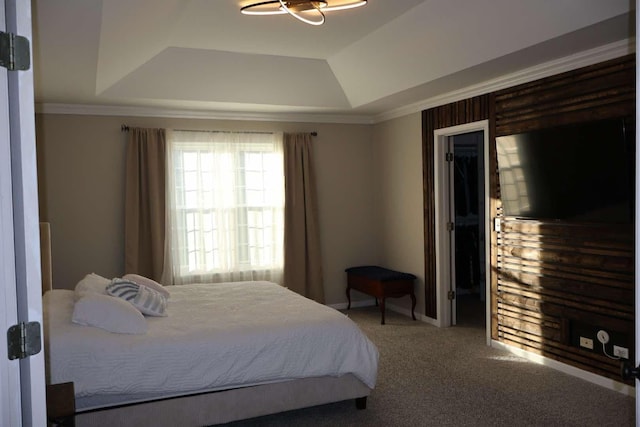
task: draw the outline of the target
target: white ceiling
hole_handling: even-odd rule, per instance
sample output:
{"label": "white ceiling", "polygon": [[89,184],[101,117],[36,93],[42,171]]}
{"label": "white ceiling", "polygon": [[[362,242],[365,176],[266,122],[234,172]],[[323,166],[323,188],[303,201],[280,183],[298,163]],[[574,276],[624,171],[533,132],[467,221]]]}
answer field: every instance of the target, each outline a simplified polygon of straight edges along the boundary
{"label": "white ceiling", "polygon": [[575,53],[633,37],[633,0],[370,0],[366,7],[327,14],[325,25],[316,28],[286,16],[245,16],[238,12],[245,0],[33,0],[35,91],[38,104],[75,104],[124,107],[146,107],[246,113],[287,113],[365,115],[381,114],[453,90],[466,87]]}

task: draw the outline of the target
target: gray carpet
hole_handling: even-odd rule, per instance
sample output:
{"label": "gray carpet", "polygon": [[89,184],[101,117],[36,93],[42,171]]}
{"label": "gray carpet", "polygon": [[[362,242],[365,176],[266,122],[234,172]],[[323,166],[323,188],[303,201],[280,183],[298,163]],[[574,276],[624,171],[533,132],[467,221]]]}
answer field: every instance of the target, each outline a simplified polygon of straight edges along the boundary
{"label": "gray carpet", "polygon": [[633,426],[635,422],[635,399],[546,367],[526,361],[507,352],[486,347],[484,328],[462,325],[451,328],[437,328],[387,310],[386,326],[380,325],[380,315],[376,306],[349,310],[348,314],[377,346],[380,352],[378,383],[368,400],[366,410],[357,411],[353,401],[343,402],[231,423],[229,427],[254,426],[589,426]]}

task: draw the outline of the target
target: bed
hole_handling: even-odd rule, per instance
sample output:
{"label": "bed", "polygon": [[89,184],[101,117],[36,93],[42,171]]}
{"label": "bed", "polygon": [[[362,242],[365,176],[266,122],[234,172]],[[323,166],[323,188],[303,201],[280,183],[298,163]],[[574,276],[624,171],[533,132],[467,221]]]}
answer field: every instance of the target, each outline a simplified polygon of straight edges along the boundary
{"label": "bed", "polygon": [[48,290],[43,296],[46,363],[48,383],[55,384],[70,382],[74,384],[76,414],[75,425],[115,425],[194,426],[211,425],[354,398],[357,407],[363,409],[376,381],[378,357],[377,349],[348,317],[333,309],[316,303],[271,282],[241,282],[205,285],[187,285],[171,287],[165,317],[145,317],[149,329],[144,334],[119,334],[93,327],[74,324],[71,319],[76,299],[73,290]]}

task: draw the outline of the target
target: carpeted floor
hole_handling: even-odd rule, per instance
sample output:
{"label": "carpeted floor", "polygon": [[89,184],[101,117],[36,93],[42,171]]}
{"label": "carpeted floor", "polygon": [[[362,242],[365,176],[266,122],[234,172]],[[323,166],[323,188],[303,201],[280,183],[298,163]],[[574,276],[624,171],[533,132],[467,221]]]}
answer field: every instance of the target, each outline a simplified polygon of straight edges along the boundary
{"label": "carpeted floor", "polygon": [[229,427],[258,426],[565,426],[635,426],[635,399],[543,366],[526,361],[507,352],[487,347],[485,343],[485,330],[481,327],[461,325],[450,328],[437,328],[387,310],[386,325],[380,325],[380,317],[377,306],[348,310],[349,317],[354,320],[377,346],[380,352],[378,383],[368,400],[366,410],[357,411],[353,401],[342,402],[231,423]]}

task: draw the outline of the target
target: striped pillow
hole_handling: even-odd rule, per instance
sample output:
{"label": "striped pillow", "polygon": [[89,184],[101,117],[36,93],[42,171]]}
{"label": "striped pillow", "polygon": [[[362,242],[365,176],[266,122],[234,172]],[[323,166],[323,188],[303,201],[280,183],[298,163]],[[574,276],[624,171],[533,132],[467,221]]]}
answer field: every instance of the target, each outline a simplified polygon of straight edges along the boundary
{"label": "striped pillow", "polygon": [[126,274],[122,279],[133,282],[137,284],[142,285],[159,293],[163,295],[168,299],[170,298],[170,294],[168,290],[164,286],[157,282],[149,278],[135,274]]}
{"label": "striped pillow", "polygon": [[143,314],[151,316],[167,316],[166,312],[166,297],[159,293],[142,285],[137,284],[133,282],[117,278],[114,278],[106,288],[107,294],[126,300],[139,310]]}

